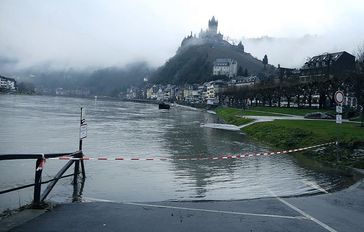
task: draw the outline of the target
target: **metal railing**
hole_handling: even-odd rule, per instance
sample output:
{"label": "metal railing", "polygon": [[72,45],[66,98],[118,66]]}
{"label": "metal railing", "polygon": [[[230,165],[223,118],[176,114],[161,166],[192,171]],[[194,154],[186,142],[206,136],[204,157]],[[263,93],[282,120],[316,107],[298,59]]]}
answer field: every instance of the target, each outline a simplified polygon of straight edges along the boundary
{"label": "metal railing", "polygon": [[[74,188],[78,183],[78,176],[80,173],[80,162],[83,180],[86,176],[83,160],[69,160],[57,173],[54,178],[46,181],[42,181],[42,172],[45,160],[48,158],[55,158],[65,156],[76,158],[82,158],[83,156],[82,150],[71,153],[64,153],[42,154],[0,154],[0,160],[9,160],[32,159],[36,159],[35,174],[35,179],[34,183],[0,191],[0,194],[3,194],[34,186],[34,193],[32,205],[32,208],[40,208],[43,202],[60,179],[73,176],[73,182]],[[73,174],[63,175],[74,163],[74,170]],[[41,193],[41,185],[49,183],[45,190]],[[79,147],[82,147],[81,143]]]}

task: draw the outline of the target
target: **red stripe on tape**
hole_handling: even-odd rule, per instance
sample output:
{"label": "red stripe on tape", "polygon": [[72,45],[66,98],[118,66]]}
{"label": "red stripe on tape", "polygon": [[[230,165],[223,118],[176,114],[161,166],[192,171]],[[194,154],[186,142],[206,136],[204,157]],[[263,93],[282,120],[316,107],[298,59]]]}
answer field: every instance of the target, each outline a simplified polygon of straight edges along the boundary
{"label": "red stripe on tape", "polygon": [[[177,158],[173,160],[189,160],[193,161],[202,160],[215,160],[232,159],[236,159],[248,157],[259,156],[263,155],[265,156],[277,154],[283,154],[296,152],[310,149],[315,148],[322,147],[327,145],[336,144],[336,142],[332,142],[328,143],[317,145],[300,148],[298,148],[287,150],[271,152],[258,153],[248,154],[250,153],[234,155],[230,155],[211,157],[201,157],[181,158]],[[101,157],[95,158],[91,157],[87,157],[85,156],[81,158],[77,158],[68,156],[60,156],[62,157],[54,158],[49,158],[47,159],[62,160],[124,160],[126,159],[122,157],[117,157],[113,158]],[[171,158],[151,158],[153,157],[145,158],[134,157],[132,158],[127,158],[126,160],[158,160],[162,161],[171,160]]]}

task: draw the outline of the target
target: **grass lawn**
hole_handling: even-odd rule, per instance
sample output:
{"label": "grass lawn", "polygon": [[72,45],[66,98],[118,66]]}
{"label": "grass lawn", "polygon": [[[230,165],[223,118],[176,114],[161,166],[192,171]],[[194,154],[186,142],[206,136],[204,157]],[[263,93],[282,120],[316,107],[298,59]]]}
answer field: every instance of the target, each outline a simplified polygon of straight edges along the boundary
{"label": "grass lawn", "polygon": [[253,116],[278,116],[283,117],[288,115],[285,115],[277,113],[270,112],[264,111],[247,110],[244,110],[242,113],[242,115]]}
{"label": "grass lawn", "polygon": [[330,110],[314,109],[306,109],[294,108],[276,107],[264,107],[260,106],[262,107],[251,107],[250,110],[253,111],[262,111],[270,113],[274,113],[289,114],[294,115],[303,116],[308,113],[317,112],[325,112],[333,114],[335,114],[335,111]]}
{"label": "grass lawn", "polygon": [[345,123],[338,125],[333,121],[321,121],[288,120],[276,120],[271,122],[264,122],[251,125],[243,129],[243,131],[253,138],[260,141],[281,149],[286,149],[299,147],[335,141],[336,139],[337,133],[339,133],[339,142],[348,143],[359,141],[364,141],[364,128],[359,126],[361,124],[353,123]]}
{"label": "grass lawn", "polygon": [[228,107],[226,108],[218,108],[216,111],[219,115],[218,114],[219,118],[221,114],[221,116],[227,115],[240,116],[285,116],[280,114],[275,113],[258,111],[250,110],[246,110],[234,108],[230,108]]}

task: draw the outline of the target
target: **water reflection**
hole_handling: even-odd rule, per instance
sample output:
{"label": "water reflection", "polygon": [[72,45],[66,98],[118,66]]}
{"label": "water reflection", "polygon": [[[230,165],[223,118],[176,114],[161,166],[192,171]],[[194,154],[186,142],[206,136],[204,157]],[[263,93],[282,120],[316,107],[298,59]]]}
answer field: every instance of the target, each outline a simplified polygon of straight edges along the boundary
{"label": "water reflection", "polygon": [[82,200],[83,192],[86,180],[85,178],[78,178],[77,184],[73,183],[73,187],[72,202],[82,202]]}

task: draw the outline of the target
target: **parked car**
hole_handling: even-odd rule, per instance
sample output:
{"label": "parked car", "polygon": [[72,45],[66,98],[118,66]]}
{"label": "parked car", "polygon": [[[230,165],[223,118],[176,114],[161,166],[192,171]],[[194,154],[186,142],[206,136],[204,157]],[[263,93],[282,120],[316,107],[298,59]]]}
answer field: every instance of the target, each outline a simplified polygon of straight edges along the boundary
{"label": "parked car", "polygon": [[310,113],[307,113],[304,117],[304,118],[313,119],[334,119],[335,117],[336,116],[327,113],[321,112],[314,112]]}

